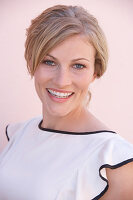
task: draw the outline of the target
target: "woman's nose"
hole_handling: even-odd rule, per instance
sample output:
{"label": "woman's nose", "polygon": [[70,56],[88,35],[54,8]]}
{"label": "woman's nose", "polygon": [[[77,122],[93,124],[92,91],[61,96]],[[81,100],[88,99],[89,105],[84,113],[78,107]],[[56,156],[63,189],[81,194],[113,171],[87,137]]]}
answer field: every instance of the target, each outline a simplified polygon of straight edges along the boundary
{"label": "woman's nose", "polygon": [[54,81],[57,86],[61,88],[63,88],[69,85],[71,85],[72,81],[70,71],[68,69],[64,69],[60,68],[56,74],[55,78],[54,76]]}

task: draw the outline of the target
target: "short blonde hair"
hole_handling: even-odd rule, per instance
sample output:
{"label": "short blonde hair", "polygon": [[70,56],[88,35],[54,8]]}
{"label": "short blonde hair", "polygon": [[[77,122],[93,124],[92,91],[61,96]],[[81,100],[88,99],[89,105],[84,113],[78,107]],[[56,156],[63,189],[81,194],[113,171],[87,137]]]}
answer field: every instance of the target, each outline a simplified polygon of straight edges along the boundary
{"label": "short blonde hair", "polygon": [[105,36],[103,32],[98,23],[97,19],[92,15],[87,12],[83,7],[77,6],[56,5],[45,10],[37,17],[31,21],[31,24],[26,33],[27,37],[25,44],[25,58],[27,62],[27,67],[30,74],[33,77],[37,67],[44,57],[49,52],[60,43],[69,37],[79,34],[85,35],[94,47],[96,51],[95,62],[95,73],[97,78],[101,77],[106,70],[107,66],[108,56],[107,44]]}

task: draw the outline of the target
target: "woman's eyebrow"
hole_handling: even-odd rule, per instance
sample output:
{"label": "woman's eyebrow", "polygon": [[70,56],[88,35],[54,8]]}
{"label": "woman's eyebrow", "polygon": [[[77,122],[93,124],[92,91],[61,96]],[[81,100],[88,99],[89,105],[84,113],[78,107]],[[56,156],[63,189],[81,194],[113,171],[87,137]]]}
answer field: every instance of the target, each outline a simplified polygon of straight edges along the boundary
{"label": "woman's eyebrow", "polygon": [[73,59],[72,61],[85,60],[89,62],[91,61],[85,58],[75,58],[77,59]]}
{"label": "woman's eyebrow", "polygon": [[[73,59],[72,62],[80,60],[85,60],[89,62],[91,61],[85,58],[75,58],[77,59]],[[54,59],[55,60],[59,60],[53,56],[49,54],[45,55],[48,56]]]}
{"label": "woman's eyebrow", "polygon": [[48,56],[54,59],[55,60],[59,60],[53,56],[49,54],[45,55]]}

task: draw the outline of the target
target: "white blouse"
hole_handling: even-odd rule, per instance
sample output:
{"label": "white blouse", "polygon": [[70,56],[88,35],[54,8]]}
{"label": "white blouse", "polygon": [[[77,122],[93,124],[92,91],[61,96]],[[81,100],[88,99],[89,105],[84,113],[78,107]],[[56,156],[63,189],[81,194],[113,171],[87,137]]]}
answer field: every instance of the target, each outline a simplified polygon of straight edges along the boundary
{"label": "white blouse", "polygon": [[114,169],[133,161],[133,145],[117,134],[113,131],[101,130],[102,131],[84,132],[78,133],[41,128],[42,117],[37,117],[20,124],[12,124],[7,127],[7,136],[9,140],[8,144],[0,155],[0,199],[3,200],[97,200],[108,190],[108,181],[106,175],[106,167]]}

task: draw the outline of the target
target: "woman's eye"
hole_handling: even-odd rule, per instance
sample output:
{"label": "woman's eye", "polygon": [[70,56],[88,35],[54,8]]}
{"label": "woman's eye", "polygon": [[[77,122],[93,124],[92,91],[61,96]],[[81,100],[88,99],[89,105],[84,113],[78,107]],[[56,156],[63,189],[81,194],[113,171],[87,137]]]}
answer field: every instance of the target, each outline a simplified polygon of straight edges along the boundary
{"label": "woman's eye", "polygon": [[53,61],[49,60],[44,60],[43,63],[50,66],[55,66],[55,63]]}
{"label": "woman's eye", "polygon": [[75,63],[74,68],[79,70],[85,68],[86,68],[86,66],[82,64],[76,64]]}

